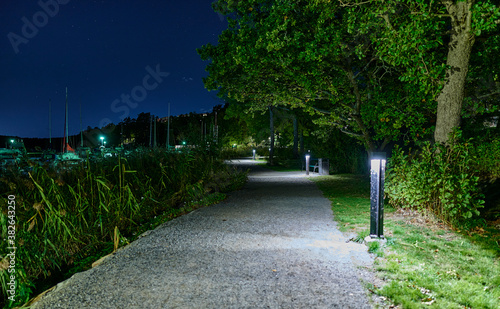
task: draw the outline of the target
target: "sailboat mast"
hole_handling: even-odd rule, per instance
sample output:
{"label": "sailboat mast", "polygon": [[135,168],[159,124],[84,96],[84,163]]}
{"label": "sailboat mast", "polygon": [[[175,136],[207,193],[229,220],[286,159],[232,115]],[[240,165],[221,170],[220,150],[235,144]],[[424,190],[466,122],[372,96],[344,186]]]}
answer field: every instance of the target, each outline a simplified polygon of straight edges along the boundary
{"label": "sailboat mast", "polygon": [[80,101],[80,131],[81,143],[81,147],[83,147],[83,137],[82,122],[82,115],[81,100]]}
{"label": "sailboat mast", "polygon": [[154,140],[153,138],[154,142],[154,146],[156,149],[157,145],[157,116],[154,116]]}
{"label": "sailboat mast", "polygon": [[65,121],[66,127],[65,129],[66,143],[69,144],[69,132],[68,115],[68,97],[67,86],[66,89],[66,119]]}
{"label": "sailboat mast", "polygon": [[149,129],[150,129],[149,140],[149,147],[152,147],[152,127],[153,123],[152,120],[153,115],[151,114],[150,113],[149,126],[150,124]]}
{"label": "sailboat mast", "polygon": [[52,123],[51,118],[51,99],[49,99],[49,148],[52,149],[51,132],[51,127]]}
{"label": "sailboat mast", "polygon": [[169,145],[170,141],[170,102],[168,105],[168,111],[167,134],[167,150],[171,149],[170,148],[170,143]]}

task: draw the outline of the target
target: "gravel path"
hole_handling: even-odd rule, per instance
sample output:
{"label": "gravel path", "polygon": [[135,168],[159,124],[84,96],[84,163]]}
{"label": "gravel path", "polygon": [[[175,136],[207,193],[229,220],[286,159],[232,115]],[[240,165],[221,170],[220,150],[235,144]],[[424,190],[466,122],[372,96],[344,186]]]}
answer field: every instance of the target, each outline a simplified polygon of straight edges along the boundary
{"label": "gravel path", "polygon": [[[254,166],[244,189],[233,193],[223,203],[200,209],[166,223],[114,254],[97,267],[75,275],[58,286],[35,303],[34,308],[156,308],[371,308],[359,279],[361,272],[355,265],[370,265],[372,261],[364,245],[346,243],[346,239],[336,228],[329,200],[323,197],[321,191],[301,173],[270,171]],[[242,165],[252,163],[243,160]]]}

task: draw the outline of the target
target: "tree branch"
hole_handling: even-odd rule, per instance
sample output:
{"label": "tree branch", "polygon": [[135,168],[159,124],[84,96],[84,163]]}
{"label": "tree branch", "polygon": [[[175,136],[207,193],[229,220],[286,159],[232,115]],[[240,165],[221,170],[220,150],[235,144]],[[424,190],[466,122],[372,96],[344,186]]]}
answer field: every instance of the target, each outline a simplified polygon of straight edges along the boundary
{"label": "tree branch", "polygon": [[[448,17],[452,17],[452,15],[448,14],[426,14],[433,17],[436,17],[443,18]],[[412,12],[409,14],[414,15],[422,15],[425,13],[419,12]]]}
{"label": "tree branch", "polygon": [[371,63],[373,61],[377,59],[378,58],[374,57],[370,59],[370,60],[363,69],[358,72],[354,77],[354,79],[356,79],[358,75],[365,71],[367,68]]}
{"label": "tree branch", "polygon": [[371,0],[370,2],[370,0],[363,2],[351,4],[352,3],[345,3],[341,0],[339,0],[341,8],[342,7],[351,7],[358,6],[369,3],[374,2]]}
{"label": "tree branch", "polygon": [[498,91],[487,94],[479,96],[476,98],[481,99],[486,97],[493,96],[499,94],[500,94],[500,90]]}

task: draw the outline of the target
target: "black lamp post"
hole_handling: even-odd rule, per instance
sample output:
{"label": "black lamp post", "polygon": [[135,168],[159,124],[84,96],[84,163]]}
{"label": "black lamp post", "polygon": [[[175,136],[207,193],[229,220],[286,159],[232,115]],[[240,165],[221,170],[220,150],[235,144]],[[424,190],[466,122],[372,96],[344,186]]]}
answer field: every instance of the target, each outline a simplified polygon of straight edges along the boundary
{"label": "black lamp post", "polygon": [[382,152],[375,152],[371,154],[371,185],[370,198],[371,202],[370,235],[371,238],[383,238],[383,222],[384,200],[384,184],[385,176],[386,154]]}

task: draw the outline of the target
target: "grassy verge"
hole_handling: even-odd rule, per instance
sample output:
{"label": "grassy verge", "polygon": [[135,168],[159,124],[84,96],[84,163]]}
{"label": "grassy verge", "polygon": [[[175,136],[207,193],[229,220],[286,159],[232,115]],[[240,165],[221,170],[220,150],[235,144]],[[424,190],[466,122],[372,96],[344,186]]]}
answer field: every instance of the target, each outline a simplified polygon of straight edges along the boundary
{"label": "grassy verge", "polygon": [[[370,291],[402,308],[500,308],[500,232],[497,228],[498,222],[470,231],[451,230],[430,217],[426,217],[413,213],[399,211],[389,208],[385,208],[384,234],[387,239],[387,245],[381,246],[377,243],[370,244],[369,250],[377,255],[374,267],[377,275],[385,283],[379,286],[368,286]],[[339,224],[340,230],[357,236],[350,238],[354,241],[361,241],[368,234],[369,224],[369,178],[347,174],[312,178],[327,197],[331,200],[335,219]]]}

